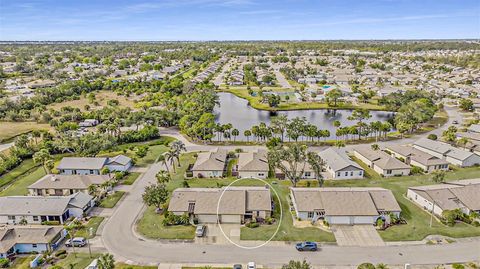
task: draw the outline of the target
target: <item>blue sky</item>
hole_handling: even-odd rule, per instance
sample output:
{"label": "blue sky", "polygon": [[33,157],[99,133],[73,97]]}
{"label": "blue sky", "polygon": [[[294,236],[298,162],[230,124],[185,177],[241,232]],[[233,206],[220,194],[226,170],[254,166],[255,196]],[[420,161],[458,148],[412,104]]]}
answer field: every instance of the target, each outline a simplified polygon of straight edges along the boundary
{"label": "blue sky", "polygon": [[0,0],[0,40],[245,40],[366,39],[399,39],[480,38],[480,0],[276,0],[114,0]]}

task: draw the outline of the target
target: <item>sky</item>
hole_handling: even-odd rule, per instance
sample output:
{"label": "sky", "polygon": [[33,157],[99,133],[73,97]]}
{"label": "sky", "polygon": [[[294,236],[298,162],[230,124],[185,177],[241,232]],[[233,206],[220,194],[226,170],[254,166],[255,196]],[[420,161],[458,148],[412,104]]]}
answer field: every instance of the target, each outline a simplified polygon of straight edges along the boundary
{"label": "sky", "polygon": [[480,38],[480,0],[275,0],[101,0],[0,0],[0,40],[29,40],[128,41],[221,40],[281,40],[384,39],[449,39]]}

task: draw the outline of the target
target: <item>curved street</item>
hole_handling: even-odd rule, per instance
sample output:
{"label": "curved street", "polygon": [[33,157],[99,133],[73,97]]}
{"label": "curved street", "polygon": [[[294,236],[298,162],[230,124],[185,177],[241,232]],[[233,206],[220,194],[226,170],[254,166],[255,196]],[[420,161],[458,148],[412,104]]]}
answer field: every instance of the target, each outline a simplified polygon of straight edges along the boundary
{"label": "curved street", "polygon": [[[105,223],[101,236],[104,245],[109,252],[115,255],[117,260],[140,264],[220,264],[243,263],[254,261],[264,266],[277,267],[293,259],[298,260],[305,259],[313,265],[357,265],[363,262],[394,264],[434,264],[476,261],[480,260],[480,238],[459,239],[456,243],[436,245],[416,244],[408,244],[390,245],[378,247],[341,247],[334,245],[328,245],[322,246],[320,251],[313,253],[305,253],[297,252],[292,244],[274,242],[255,250],[242,249],[233,245],[197,244],[189,242],[178,242],[147,240],[138,236],[135,231],[135,223],[137,219],[143,212],[144,207],[142,197],[144,187],[155,181],[155,174],[163,168],[163,164],[157,163],[150,166],[148,170],[136,181]],[[183,139],[186,143],[188,150],[202,150],[212,146],[195,145]],[[460,115],[453,109],[447,109],[450,117],[449,122],[460,119]],[[410,139],[391,141],[397,143],[409,143],[408,140],[414,141],[418,136]],[[450,124],[446,124],[433,132],[440,133]],[[170,135],[177,137],[179,133]]]}

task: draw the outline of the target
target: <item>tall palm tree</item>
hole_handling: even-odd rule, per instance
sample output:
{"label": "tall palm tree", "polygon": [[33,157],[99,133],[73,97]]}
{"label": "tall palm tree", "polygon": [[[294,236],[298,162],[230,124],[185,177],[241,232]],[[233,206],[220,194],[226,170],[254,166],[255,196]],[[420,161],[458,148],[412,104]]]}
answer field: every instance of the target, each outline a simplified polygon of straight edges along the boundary
{"label": "tall palm tree", "polygon": [[105,253],[100,256],[98,260],[98,268],[101,269],[114,269],[115,265],[115,261],[113,255],[109,253]]}
{"label": "tall palm tree", "polygon": [[157,158],[157,162],[161,162],[163,163],[165,167],[167,172],[170,173],[169,170],[166,158],[164,154],[162,154]]}
{"label": "tall palm tree", "polygon": [[172,150],[168,150],[170,151],[167,151],[164,155],[167,161],[171,164],[173,168],[173,172],[176,173],[175,163],[176,155],[176,151]]}

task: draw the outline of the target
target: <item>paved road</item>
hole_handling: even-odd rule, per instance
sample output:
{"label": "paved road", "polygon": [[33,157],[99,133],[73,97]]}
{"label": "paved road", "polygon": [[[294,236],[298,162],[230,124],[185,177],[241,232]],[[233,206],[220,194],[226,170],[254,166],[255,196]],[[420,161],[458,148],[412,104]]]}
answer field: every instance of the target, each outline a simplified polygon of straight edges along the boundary
{"label": "paved road", "polygon": [[[476,238],[459,240],[455,243],[442,245],[413,245],[407,244],[399,246],[343,247],[332,245],[322,246],[321,251],[314,253],[302,253],[295,251],[292,245],[284,244],[268,244],[260,249],[254,250],[242,249],[232,245],[224,245],[185,243],[175,243],[141,239],[133,232],[137,216],[143,212],[143,203],[141,197],[145,186],[155,181],[155,174],[164,167],[161,163],[152,165],[134,184],[129,192],[107,221],[102,232],[102,241],[107,250],[119,260],[143,264],[158,263],[245,263],[249,261],[254,261],[265,266],[278,267],[292,259],[300,260],[304,258],[313,265],[355,265],[367,261],[375,263],[398,264],[432,264],[475,261],[480,260],[480,238]],[[211,148],[212,146],[195,145],[186,141],[189,150],[199,150]],[[453,110],[447,109],[448,113],[454,117],[448,121],[459,120],[460,116]],[[434,132],[440,133],[446,126]],[[400,139],[401,143],[407,142]],[[174,132],[170,135],[175,136]]]}

